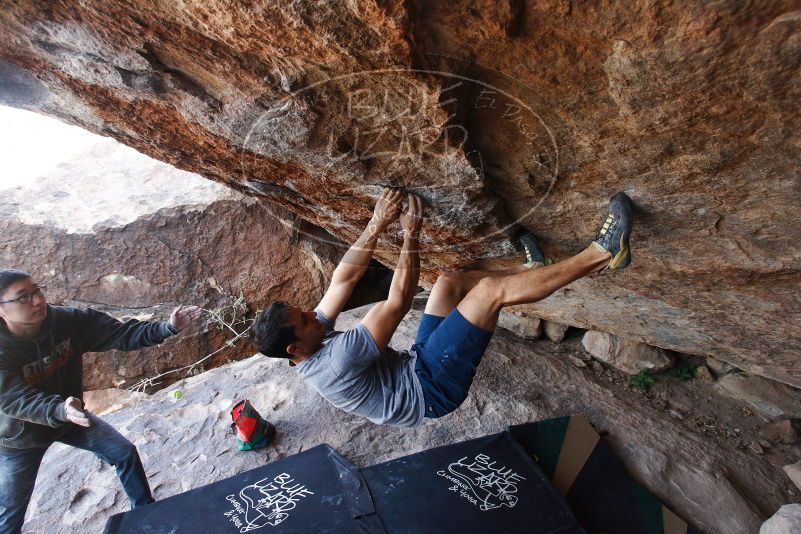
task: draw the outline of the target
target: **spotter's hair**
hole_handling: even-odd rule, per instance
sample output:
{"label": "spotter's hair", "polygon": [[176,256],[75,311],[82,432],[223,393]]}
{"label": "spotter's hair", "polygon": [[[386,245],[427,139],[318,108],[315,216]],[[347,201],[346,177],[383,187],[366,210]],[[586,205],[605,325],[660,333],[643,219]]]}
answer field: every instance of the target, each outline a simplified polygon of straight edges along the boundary
{"label": "spotter's hair", "polygon": [[0,269],[0,297],[4,294],[8,287],[14,283],[31,277],[29,273],[20,270],[10,269]]}

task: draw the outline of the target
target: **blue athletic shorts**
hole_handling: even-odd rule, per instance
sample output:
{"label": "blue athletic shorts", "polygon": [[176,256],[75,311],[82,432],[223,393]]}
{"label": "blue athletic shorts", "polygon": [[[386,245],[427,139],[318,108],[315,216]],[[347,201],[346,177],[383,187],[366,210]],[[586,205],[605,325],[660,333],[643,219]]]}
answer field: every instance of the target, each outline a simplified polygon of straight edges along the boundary
{"label": "blue athletic shorts", "polygon": [[425,416],[431,418],[443,417],[458,408],[466,398],[477,368],[484,354],[493,333],[479,328],[468,322],[456,308],[446,317],[442,317],[426,314],[422,316],[413,348],[418,355],[415,370],[423,390],[425,401]]}

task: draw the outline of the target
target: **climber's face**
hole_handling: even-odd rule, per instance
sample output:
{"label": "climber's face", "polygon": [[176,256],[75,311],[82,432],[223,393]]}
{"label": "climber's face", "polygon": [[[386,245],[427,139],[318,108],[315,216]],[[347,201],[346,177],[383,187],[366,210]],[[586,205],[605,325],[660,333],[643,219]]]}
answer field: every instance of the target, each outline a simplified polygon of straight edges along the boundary
{"label": "climber's face", "polygon": [[0,297],[0,315],[6,323],[16,323],[22,325],[30,325],[41,323],[46,318],[47,310],[47,303],[43,293],[45,288],[36,284],[31,278],[25,278],[9,285]]}
{"label": "climber's face", "polygon": [[288,310],[286,318],[287,323],[293,326],[294,332],[297,339],[287,346],[287,352],[297,357],[307,357],[312,355],[322,346],[322,342],[325,332],[325,326],[318,320],[314,311],[303,311],[299,308],[292,306]]}

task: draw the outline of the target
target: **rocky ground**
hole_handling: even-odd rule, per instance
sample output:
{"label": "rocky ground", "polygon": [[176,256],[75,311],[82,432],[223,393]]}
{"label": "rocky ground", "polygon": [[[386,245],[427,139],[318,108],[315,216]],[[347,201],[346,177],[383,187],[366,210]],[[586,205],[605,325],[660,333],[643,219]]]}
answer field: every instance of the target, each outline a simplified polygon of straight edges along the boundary
{"label": "rocky ground", "polygon": [[[302,383],[286,363],[256,356],[187,379],[172,386],[182,390],[185,398],[174,401],[166,389],[148,397],[126,400],[129,405],[104,416],[138,446],[157,498],[163,498],[296,453],[326,441],[361,467],[435,446],[499,431],[507,425],[573,413],[584,413],[627,465],[633,475],[681,516],[708,533],[751,534],[783,504],[800,500],[799,494],[780,467],[797,452],[792,444],[758,435],[767,420],[744,403],[718,394],[712,378],[687,381],[661,375],[648,393],[635,389],[622,374],[590,360],[581,345],[582,332],[571,330],[560,345],[549,340],[527,341],[498,329],[478,374],[468,399],[456,413],[414,429],[383,428],[335,410]],[[86,453],[56,445],[46,455],[29,511],[25,532],[101,532],[108,515],[126,509],[127,503],[112,469]],[[246,397],[279,428],[274,445],[255,452],[237,452],[234,437],[226,432],[232,403]],[[413,310],[401,325],[391,345],[398,347],[410,346],[421,311]],[[355,325],[367,308],[360,308],[342,315],[337,325],[340,329]],[[769,444],[756,451],[751,443],[761,440]]]}

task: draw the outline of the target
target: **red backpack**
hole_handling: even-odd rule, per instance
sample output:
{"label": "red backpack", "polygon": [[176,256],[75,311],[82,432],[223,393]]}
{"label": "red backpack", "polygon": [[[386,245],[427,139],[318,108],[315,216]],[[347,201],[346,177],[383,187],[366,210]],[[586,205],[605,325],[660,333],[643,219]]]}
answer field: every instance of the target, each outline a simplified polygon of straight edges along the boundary
{"label": "red backpack", "polygon": [[274,426],[260,416],[248,399],[236,403],[231,412],[233,422],[230,426],[232,432],[236,433],[239,450],[251,450],[267,446],[270,442],[275,432]]}

